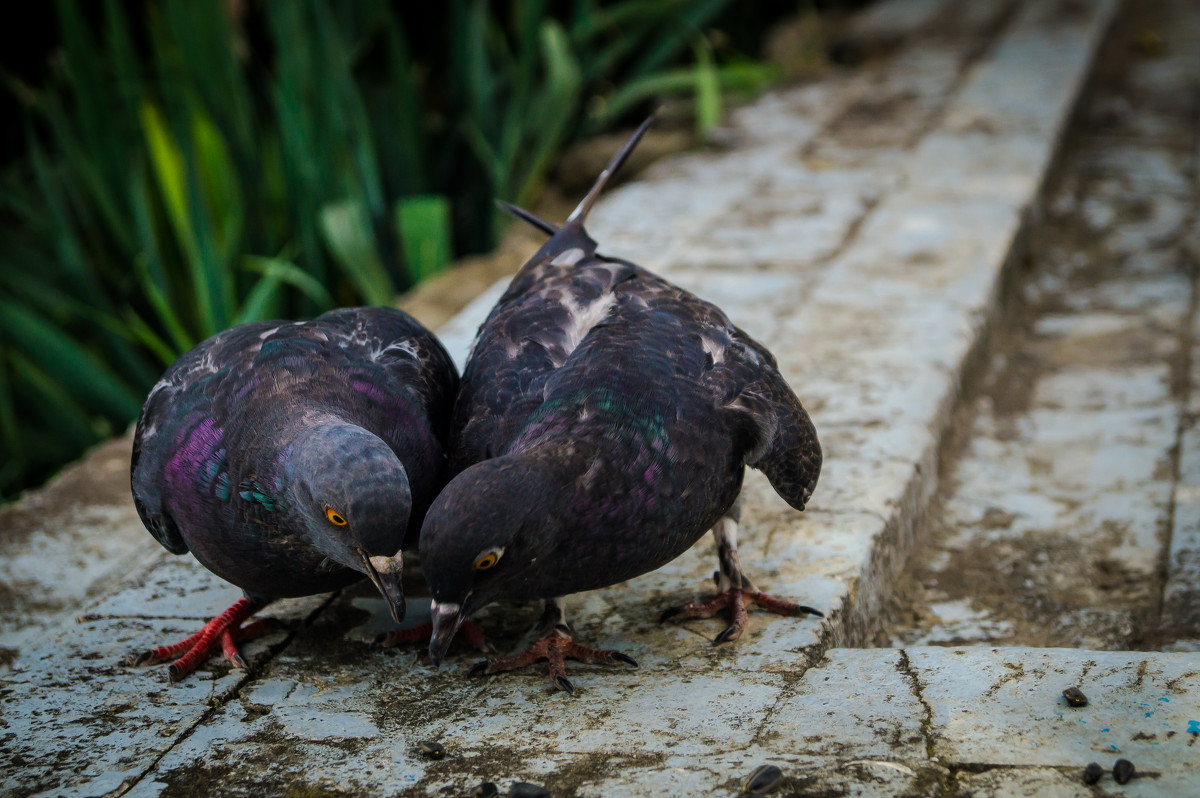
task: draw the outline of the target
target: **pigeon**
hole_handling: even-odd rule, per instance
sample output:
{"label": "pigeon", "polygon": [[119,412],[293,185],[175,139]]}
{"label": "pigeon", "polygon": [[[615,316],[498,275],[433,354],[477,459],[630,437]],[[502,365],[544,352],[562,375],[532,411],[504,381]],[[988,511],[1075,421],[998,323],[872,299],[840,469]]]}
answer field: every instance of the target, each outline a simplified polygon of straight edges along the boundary
{"label": "pigeon", "polygon": [[135,429],[130,482],[137,512],[152,536],[174,555],[190,552],[206,568],[245,591],[243,597],[184,642],[131,655],[133,665],[170,661],[169,678],[178,681],[219,648],[236,667],[246,667],[236,644],[269,631],[267,622],[242,623],[273,600],[339,590],[366,575],[383,595],[397,623],[405,616],[405,601],[401,582],[402,550],[414,550],[423,518],[445,477],[445,442],[459,373],[434,335],[402,311],[383,307],[336,309],[308,322],[269,321],[240,324],[211,337],[181,356],[150,391]]}
{"label": "pigeon", "polygon": [[737,552],[738,502],[746,465],[759,468],[789,505],[801,511],[816,485],[822,452],[810,418],[764,347],[731,323],[722,310],[630,261],[602,255],[583,227],[588,211],[652,122],[650,118],[623,144],[561,229],[517,207],[501,206],[548,235],[550,239],[520,270],[481,327],[469,355],[451,423],[449,481],[425,518],[419,545],[422,568],[433,597],[430,658],[437,665],[462,621],[497,600],[546,602],[536,641],[522,653],[476,665],[474,673],[498,673],[546,659],[552,682],[569,693],[575,689],[565,675],[564,658],[599,664],[636,663],[619,652],[583,647],[563,619],[560,597],[625,581],[668,563],[712,529],[718,546],[720,591],[713,601],[670,609],[663,615],[676,618],[708,617],[727,609],[733,619],[715,642],[735,639],[745,626],[747,601],[782,615],[822,615],[816,610],[762,593],[742,571]]}

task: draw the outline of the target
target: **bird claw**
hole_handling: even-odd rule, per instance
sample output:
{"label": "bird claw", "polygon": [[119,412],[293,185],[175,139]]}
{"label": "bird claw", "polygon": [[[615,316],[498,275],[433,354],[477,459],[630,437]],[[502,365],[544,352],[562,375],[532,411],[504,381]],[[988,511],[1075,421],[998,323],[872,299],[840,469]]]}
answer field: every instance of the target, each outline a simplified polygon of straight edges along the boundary
{"label": "bird claw", "polygon": [[219,649],[234,668],[249,669],[236,644],[270,633],[284,625],[274,619],[258,619],[242,626],[244,621],[264,606],[265,602],[244,598],[236,602],[223,613],[210,621],[199,631],[182,641],[163,647],[131,653],[126,659],[127,664],[133,666],[153,665],[170,660],[174,660],[167,670],[168,678],[171,683],[181,680],[194,670]]}
{"label": "bird claw", "polygon": [[729,641],[737,639],[741,635],[742,628],[735,624],[732,624],[717,635],[712,644],[716,646]]}
{"label": "bird claw", "polygon": [[138,667],[145,665],[154,664],[153,660],[154,654],[153,650],[148,649],[138,652],[132,652],[125,657],[124,663],[129,666]]}
{"label": "bird claw", "polygon": [[638,668],[638,664],[632,657],[618,651],[589,648],[575,643],[560,623],[526,649],[512,656],[479,662],[468,671],[468,677],[477,677],[526,667],[540,660],[547,660],[550,678],[555,686],[573,696],[578,693],[578,689],[565,675],[565,659],[573,659],[590,664],[610,664],[623,663]]}
{"label": "bird claw", "polygon": [[730,587],[706,602],[688,604],[667,608],[660,616],[659,623],[674,619],[696,619],[713,617],[722,610],[728,610],[731,622],[713,641],[714,646],[737,639],[741,634],[748,619],[746,605],[752,603],[771,613],[794,617],[809,615],[824,618],[823,613],[811,607],[775,597],[755,589]]}

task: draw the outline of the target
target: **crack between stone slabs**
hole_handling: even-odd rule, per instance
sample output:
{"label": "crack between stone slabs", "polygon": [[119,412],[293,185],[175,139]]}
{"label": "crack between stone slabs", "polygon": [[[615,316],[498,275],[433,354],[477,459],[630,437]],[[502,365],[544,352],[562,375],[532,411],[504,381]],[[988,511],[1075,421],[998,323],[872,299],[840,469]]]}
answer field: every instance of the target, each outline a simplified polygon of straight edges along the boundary
{"label": "crack between stone slabs", "polygon": [[[239,697],[244,687],[259,678],[267,666],[295,640],[299,633],[299,629],[290,629],[282,642],[268,648],[266,655],[249,670],[233,685],[221,695],[216,695],[215,682],[209,697],[206,709],[194,722],[190,724],[139,773],[119,788],[108,794],[116,798],[126,795],[148,777],[156,771],[163,759],[184,742],[199,728],[206,723],[227,704]],[[335,591],[301,621],[301,628],[310,624],[341,595],[341,591]]]}
{"label": "crack between stone slabs", "polygon": [[780,673],[784,680],[784,685],[779,691],[775,700],[764,714],[750,741],[751,745],[765,745],[764,736],[782,704],[796,695],[797,687],[803,680],[809,670],[818,669],[827,661],[827,647],[821,654],[819,659],[814,659],[809,652],[810,647],[801,648],[798,652],[803,661],[802,669],[797,673],[784,672]]}
{"label": "crack between stone slabs", "polygon": [[897,665],[897,671],[910,682],[910,690],[922,708],[922,716],[920,724],[922,736],[924,740],[927,758],[931,762],[938,763],[938,758],[936,754],[936,736],[933,729],[933,716],[932,709],[923,695],[924,688],[916,671],[908,657],[906,649],[898,649],[899,657]]}

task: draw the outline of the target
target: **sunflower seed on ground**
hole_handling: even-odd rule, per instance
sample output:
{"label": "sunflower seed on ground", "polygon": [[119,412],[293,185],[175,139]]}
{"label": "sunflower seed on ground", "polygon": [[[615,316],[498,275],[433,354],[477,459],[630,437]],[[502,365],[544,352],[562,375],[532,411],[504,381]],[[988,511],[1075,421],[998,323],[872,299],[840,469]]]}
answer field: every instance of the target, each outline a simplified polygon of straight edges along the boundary
{"label": "sunflower seed on ground", "polygon": [[435,741],[422,741],[419,745],[421,752],[428,757],[435,759],[440,759],[444,757],[446,753],[444,746],[440,743]]}
{"label": "sunflower seed on ground", "polygon": [[1084,693],[1077,687],[1070,687],[1064,690],[1062,694],[1068,705],[1072,707],[1082,707],[1088,705],[1088,699]]}
{"label": "sunflower seed on ground", "polygon": [[499,795],[499,790],[496,784],[491,782],[483,782],[476,786],[472,791],[471,798],[494,798]]}
{"label": "sunflower seed on ground", "polygon": [[1098,763],[1092,762],[1086,766],[1083,772],[1082,779],[1085,784],[1094,784],[1098,782],[1103,775],[1104,771],[1102,767]]}
{"label": "sunflower seed on ground", "polygon": [[1113,778],[1120,784],[1124,784],[1131,780],[1135,775],[1135,767],[1128,759],[1118,759],[1114,765],[1113,770]]}
{"label": "sunflower seed on ground", "polygon": [[745,780],[742,785],[742,793],[754,796],[767,794],[778,788],[782,781],[783,775],[781,770],[776,765],[760,765]]}
{"label": "sunflower seed on ground", "polygon": [[550,798],[551,794],[549,790],[543,786],[525,782],[514,782],[510,788],[509,794],[510,798]]}

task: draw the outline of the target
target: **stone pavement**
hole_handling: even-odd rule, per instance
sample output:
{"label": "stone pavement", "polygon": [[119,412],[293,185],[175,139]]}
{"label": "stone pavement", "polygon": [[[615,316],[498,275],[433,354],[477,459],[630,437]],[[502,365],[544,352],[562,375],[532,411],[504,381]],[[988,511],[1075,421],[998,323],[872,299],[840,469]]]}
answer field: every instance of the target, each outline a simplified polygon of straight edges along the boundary
{"label": "stone pavement", "polygon": [[1086,101],[1048,196],[1044,221],[1031,242],[1027,266],[1015,289],[1019,299],[978,389],[962,401],[962,452],[943,460],[943,473],[931,515],[931,537],[919,546],[899,587],[903,600],[891,633],[896,644],[991,642],[997,644],[1200,651],[1200,459],[1195,422],[1200,408],[1196,268],[1200,265],[1197,158],[1200,140],[1200,6],[1181,4],[1140,10],[1126,27],[1148,39],[1107,61]]}
{"label": "stone pavement", "polygon": [[[439,671],[417,661],[415,652],[380,651],[368,645],[387,613],[367,589],[278,603],[265,613],[293,621],[290,629],[246,646],[251,672],[232,672],[219,664],[170,686],[161,668],[133,669],[120,664],[124,653],[184,636],[238,595],[194,563],[159,552],[120,499],[93,500],[101,512],[64,511],[65,484],[87,485],[89,468],[121,462],[121,442],[0,515],[5,619],[0,634],[8,669],[0,674],[0,792],[18,795],[466,795],[480,781],[542,783],[558,795],[736,794],[740,779],[765,761],[784,769],[783,795],[1190,795],[1200,783],[1200,663],[1194,653],[974,647],[850,648],[875,641],[921,520],[938,488],[939,460],[964,386],[986,364],[1006,295],[1043,205],[1043,186],[1118,3],[1069,0],[895,0],[913,3],[923,17],[910,36],[859,70],[772,94],[736,113],[720,150],[671,158],[605,199],[591,230],[609,254],[632,258],[719,302],[736,321],[771,347],[817,423],[827,462],[809,511],[795,514],[756,475],[748,480],[741,557],[760,585],[829,611],[821,624],[754,614],[741,641],[713,648],[718,621],[659,627],[657,610],[703,593],[715,561],[707,540],[654,574],[573,598],[567,608],[581,640],[630,652],[640,669],[571,667],[579,696],[554,692],[538,670],[471,681],[464,673],[477,656],[462,646]],[[535,619],[536,608],[491,607],[477,619],[496,644],[513,649]],[[439,332],[460,359],[499,287],[487,292]],[[1123,787],[1107,776],[1093,789],[1078,780],[1081,768],[1093,759],[1109,769],[1118,756],[1133,760],[1140,775]],[[1190,494],[1178,490],[1172,545],[1188,559]],[[1068,708],[1059,693],[1077,685],[1092,699],[1086,708]],[[421,740],[439,740],[448,756],[435,761],[420,754]],[[1196,468],[1193,442],[1185,442],[1178,472]],[[1169,48],[1190,29],[1181,24],[1161,31]],[[1184,16],[1189,3],[1154,3]],[[413,600],[409,623],[421,621],[420,600]]]}

